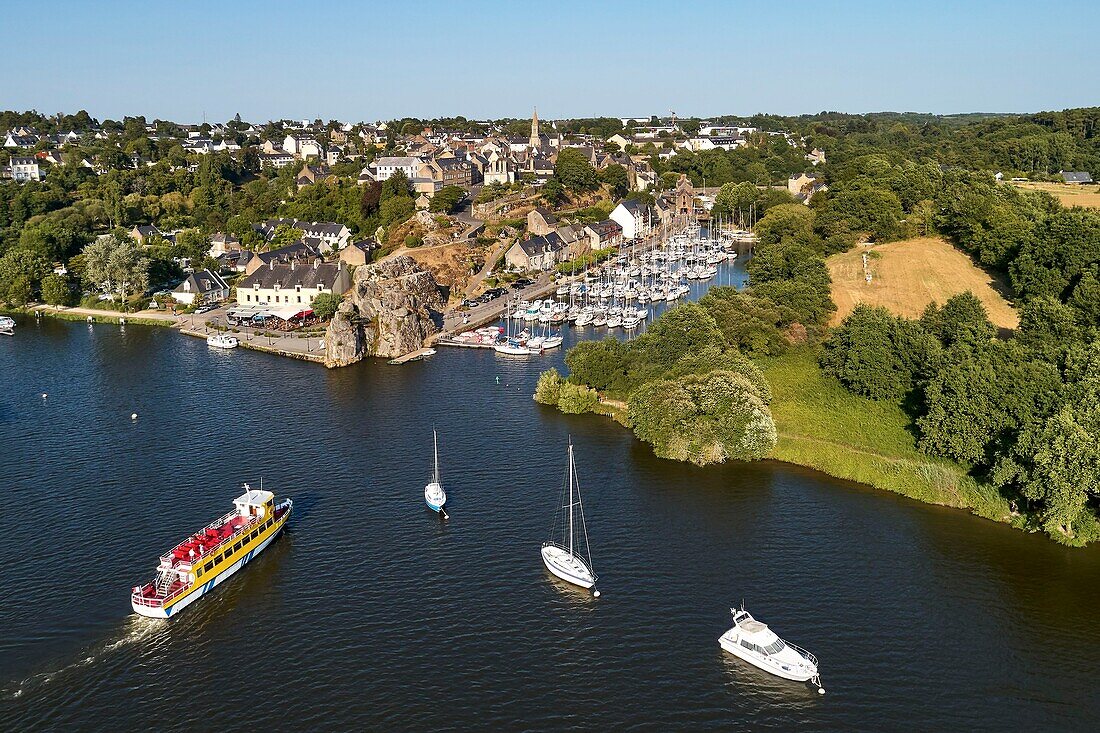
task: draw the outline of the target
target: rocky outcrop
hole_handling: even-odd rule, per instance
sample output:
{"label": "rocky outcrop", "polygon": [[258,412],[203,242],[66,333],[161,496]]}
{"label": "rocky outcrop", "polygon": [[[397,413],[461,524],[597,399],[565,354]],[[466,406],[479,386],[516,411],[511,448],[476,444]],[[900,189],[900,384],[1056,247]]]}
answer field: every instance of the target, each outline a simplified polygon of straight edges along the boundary
{"label": "rocky outcrop", "polygon": [[389,260],[356,268],[351,291],[332,319],[326,333],[325,365],[331,367],[345,366],[358,361],[365,356],[396,357],[421,348],[426,338],[440,329],[438,325],[444,305],[438,285],[431,273],[407,255]]}

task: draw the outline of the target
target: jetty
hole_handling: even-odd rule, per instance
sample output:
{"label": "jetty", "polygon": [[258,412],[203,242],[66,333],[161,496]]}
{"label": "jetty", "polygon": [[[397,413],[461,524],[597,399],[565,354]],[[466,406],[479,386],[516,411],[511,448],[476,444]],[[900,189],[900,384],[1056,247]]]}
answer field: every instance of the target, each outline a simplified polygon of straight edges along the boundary
{"label": "jetty", "polygon": [[399,365],[415,361],[422,360],[427,353],[433,350],[426,346],[425,347],[398,357],[391,359],[387,363],[391,365]]}

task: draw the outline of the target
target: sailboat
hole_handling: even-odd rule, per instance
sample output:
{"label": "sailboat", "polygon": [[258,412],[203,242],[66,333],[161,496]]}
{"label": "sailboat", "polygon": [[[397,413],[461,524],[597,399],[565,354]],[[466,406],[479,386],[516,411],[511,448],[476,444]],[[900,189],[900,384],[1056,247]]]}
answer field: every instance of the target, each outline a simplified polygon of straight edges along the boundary
{"label": "sailboat", "polygon": [[[552,529],[550,537],[542,546],[541,553],[546,568],[557,577],[585,589],[593,589],[593,597],[599,597],[600,592],[594,588],[597,578],[592,565],[585,521],[581,501],[579,483],[576,479],[573,447],[571,441],[568,446],[567,492],[563,489],[563,499],[567,499],[567,503],[563,504]],[[579,517],[580,538],[583,538],[583,555],[579,542],[575,542],[576,527],[575,516]]]}
{"label": "sailboat", "polygon": [[428,507],[439,514],[442,519],[448,518],[444,508],[447,499],[445,491],[441,483],[440,477],[438,457],[438,443],[436,431],[433,428],[434,467],[434,471],[430,482],[425,486],[424,495],[425,501]]}

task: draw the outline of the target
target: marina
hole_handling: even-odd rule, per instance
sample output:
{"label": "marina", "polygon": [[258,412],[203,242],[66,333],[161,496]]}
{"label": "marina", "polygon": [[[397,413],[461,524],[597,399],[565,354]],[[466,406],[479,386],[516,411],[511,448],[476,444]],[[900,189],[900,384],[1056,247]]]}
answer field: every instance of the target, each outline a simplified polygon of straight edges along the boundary
{"label": "marina", "polygon": [[622,333],[628,338],[644,331],[644,324],[675,302],[698,297],[701,291],[713,284],[742,286],[746,280],[730,267],[751,243],[743,232],[693,227],[673,232],[660,231],[636,246],[624,247],[618,257],[582,274],[565,276],[539,298],[523,299],[517,294],[484,313],[474,322],[465,324],[460,332],[442,334],[436,342],[440,346],[489,349],[511,357],[538,354],[560,347],[563,343],[562,328],[586,329],[586,334],[595,339],[611,333]]}

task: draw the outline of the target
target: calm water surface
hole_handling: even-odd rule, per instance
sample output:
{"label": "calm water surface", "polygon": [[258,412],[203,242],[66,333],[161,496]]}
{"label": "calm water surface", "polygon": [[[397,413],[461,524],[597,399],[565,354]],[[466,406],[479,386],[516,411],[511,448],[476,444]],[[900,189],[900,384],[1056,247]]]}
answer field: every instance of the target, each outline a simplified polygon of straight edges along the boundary
{"label": "calm water surface", "polygon": [[[1100,553],[1070,549],[966,515],[769,461],[699,469],[654,458],[650,450],[604,417],[562,415],[530,400],[539,371],[562,357],[511,361],[482,350],[443,350],[429,361],[396,367],[373,361],[337,371],[244,350],[222,353],[166,329],[23,320],[15,338],[0,338],[0,439],[6,507],[0,526],[0,730],[425,729],[560,730],[826,730],[1093,729],[1100,709],[1093,687],[1100,664]],[[150,577],[161,552],[229,509],[242,481],[259,482],[296,502],[286,534],[233,580],[168,624],[133,616],[128,588]],[[539,546],[552,521],[570,434],[574,438],[601,598],[594,599],[551,578],[540,563]],[[771,677],[721,652],[716,639],[729,625],[728,607],[741,601],[778,631],[819,656],[828,695]],[[452,520],[444,526],[422,504],[435,424]]]}

